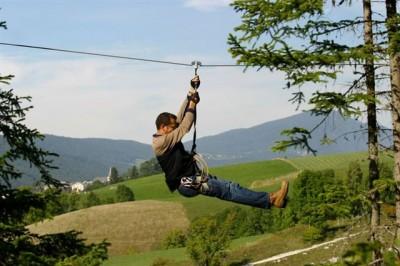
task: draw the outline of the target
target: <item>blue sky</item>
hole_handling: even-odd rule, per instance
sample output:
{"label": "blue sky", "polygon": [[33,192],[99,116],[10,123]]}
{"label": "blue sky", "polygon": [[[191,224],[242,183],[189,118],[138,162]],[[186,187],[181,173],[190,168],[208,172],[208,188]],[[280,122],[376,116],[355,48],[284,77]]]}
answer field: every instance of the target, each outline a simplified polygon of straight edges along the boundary
{"label": "blue sky", "polygon": [[[73,137],[99,137],[135,140],[150,144],[156,115],[163,111],[175,112],[186,93],[193,69],[184,67],[128,61],[0,46],[1,74],[16,74],[12,86],[19,95],[32,95],[34,108],[29,114],[27,123],[45,133]],[[72,0],[6,0],[1,3],[0,20],[7,20],[8,30],[0,30],[1,42],[18,43],[67,49],[182,62],[189,63],[194,60],[199,60],[206,64],[221,63],[234,63],[227,50],[227,36],[240,22],[240,18],[229,5],[230,0],[88,0],[84,1]],[[216,134],[230,129],[248,127],[295,114],[295,106],[289,104],[290,93],[281,89],[285,83],[283,73],[249,70],[244,74],[240,68],[199,69],[202,81],[198,123],[200,136]]]}

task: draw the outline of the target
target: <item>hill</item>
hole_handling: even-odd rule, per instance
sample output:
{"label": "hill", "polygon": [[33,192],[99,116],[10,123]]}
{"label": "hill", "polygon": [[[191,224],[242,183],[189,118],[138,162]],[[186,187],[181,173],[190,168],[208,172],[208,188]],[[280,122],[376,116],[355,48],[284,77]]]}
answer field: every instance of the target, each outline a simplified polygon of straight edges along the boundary
{"label": "hill", "polygon": [[[191,198],[185,198],[176,193],[171,193],[167,190],[162,174],[154,176],[121,182],[133,190],[138,201],[99,206],[73,212],[58,216],[52,220],[29,227],[33,232],[42,233],[58,232],[72,229],[81,230],[89,241],[99,241],[106,237],[113,245],[110,254],[136,254],[132,256],[115,257],[111,258],[112,263],[106,265],[132,265],[132,261],[148,261],[142,265],[150,265],[155,258],[165,256],[172,259],[180,258],[185,253],[184,249],[174,250],[156,250],[167,233],[165,229],[186,228],[188,222],[196,217],[219,212],[229,207],[240,205],[202,196]],[[327,167],[334,168],[337,172],[347,168],[349,161],[356,160],[363,161],[368,154],[360,153],[313,156],[255,162],[212,168],[211,173],[240,183],[247,187],[252,187],[257,190],[272,191],[279,185],[280,179],[294,178],[297,171],[307,168],[320,169]],[[258,240],[247,249],[249,239],[244,238],[237,240],[240,257],[251,255],[252,260],[258,260],[278,253],[308,246],[300,240],[303,230],[292,236],[293,229],[288,235],[294,237],[290,243],[297,243],[296,246],[287,246],[287,236],[282,238],[282,233],[275,234],[273,242],[266,240],[272,236],[266,236],[262,243],[257,243],[265,236],[257,236]],[[104,198],[112,196],[115,192],[117,183],[94,191],[99,197]],[[150,227],[153,232],[158,232],[155,236],[147,231]],[[323,256],[330,258],[335,251]],[[140,253],[146,250],[152,250],[148,253]],[[296,260],[302,259],[300,254]],[[125,264],[120,260],[126,260]],[[286,265],[298,265],[290,263]],[[274,251],[270,250],[273,245]],[[267,246],[268,242],[273,243]],[[257,252],[253,247],[257,247]],[[313,257],[310,261],[315,261]]]}
{"label": "hill", "polygon": [[[183,229],[187,227],[190,220],[200,216],[214,214],[230,207],[237,206],[237,204],[204,196],[189,198],[182,197],[176,192],[171,194],[164,182],[164,177],[160,175],[126,181],[95,190],[94,193],[103,199],[114,196],[118,185],[123,184],[131,188],[134,192],[136,201],[97,206],[60,215],[38,224],[29,226],[30,231],[41,234],[60,232],[74,229],[83,232],[83,237],[90,242],[100,241],[106,237],[113,245],[110,250],[111,254],[125,254],[157,248],[168,232],[174,229]],[[269,180],[292,173],[297,170],[285,161],[273,160],[220,167],[211,169],[212,173],[230,180],[238,182],[244,186],[248,187],[256,181]],[[255,190],[272,191],[280,184],[273,182],[265,186],[258,186]]]}
{"label": "hill", "polygon": [[167,233],[175,229],[186,229],[189,225],[183,206],[177,203],[154,201],[146,201],[128,202],[97,206],[72,212],[57,216],[50,220],[35,224],[28,227],[31,232],[39,234],[64,232],[70,230],[77,230],[83,232],[82,237],[86,239],[89,243],[100,242],[105,239],[112,243],[109,249],[109,254],[126,254],[149,250],[156,247],[160,241],[165,238]]}
{"label": "hill", "polygon": [[[284,153],[275,153],[271,151],[271,147],[277,142],[275,141],[285,139],[280,134],[283,129],[294,127],[301,127],[311,129],[320,122],[321,118],[313,116],[308,112],[304,112],[300,114],[281,119],[264,123],[250,128],[236,129],[225,132],[217,135],[200,138],[197,142],[198,146],[198,151],[205,156],[210,165],[218,165],[261,160],[268,160],[277,157],[289,157],[306,155],[302,151],[291,149]],[[327,119],[326,124],[315,131],[310,142],[311,146],[318,151],[318,154],[339,153],[351,152],[367,150],[367,138],[365,134],[360,134],[359,136],[347,135],[347,138],[338,138],[335,143],[330,145],[323,145],[319,142],[326,134],[331,140],[350,132],[358,132],[366,126],[362,123],[353,119],[348,119],[344,120],[338,113],[335,113]],[[189,142],[185,144],[189,147],[192,144]]]}
{"label": "hill", "polygon": [[[51,171],[52,175],[60,180],[67,181],[75,181],[90,180],[96,177],[102,177],[107,176],[110,167],[115,166],[121,172],[125,171],[134,164],[147,160],[152,157],[152,151],[150,145],[128,140],[119,140],[92,138],[73,138],[50,135],[46,135],[44,141],[38,142],[38,146],[51,152],[57,153],[60,157],[53,157],[54,163],[58,168]],[[24,179],[16,180],[15,185],[32,184],[37,176],[37,172],[24,163],[18,161],[19,167],[25,174]],[[0,152],[3,152],[7,147],[0,145]]]}
{"label": "hill", "polygon": [[[55,161],[55,165],[60,168],[51,172],[56,178],[67,181],[73,181],[90,180],[98,176],[106,176],[110,167],[115,165],[121,174],[130,166],[153,157],[151,145],[128,140],[119,140],[88,138],[84,139],[61,137],[47,134],[45,140],[39,143],[40,147],[60,155]],[[319,122],[320,118],[312,116],[307,111],[300,114],[277,120],[264,123],[253,127],[231,130],[212,136],[203,137],[198,139],[198,151],[204,155],[210,166],[214,166],[272,159],[278,157],[290,157],[304,155],[304,151],[289,150],[284,153],[272,153],[271,148],[277,140],[282,139],[280,132],[284,129],[296,126],[311,128]],[[364,127],[362,123],[353,119],[343,120],[336,112],[328,119],[326,124],[317,130],[310,141],[312,147],[318,150],[318,154],[322,154],[361,151],[367,149],[367,140],[365,134],[354,138],[349,134],[348,139],[340,138],[333,145],[321,145],[320,140],[326,133],[329,138],[335,138],[349,132],[358,131]],[[25,178],[20,180],[18,184],[30,184],[34,181],[30,177],[38,175],[27,165],[22,165],[26,174]],[[0,153],[6,149],[0,141]],[[191,142],[187,142],[185,147],[190,148]]]}

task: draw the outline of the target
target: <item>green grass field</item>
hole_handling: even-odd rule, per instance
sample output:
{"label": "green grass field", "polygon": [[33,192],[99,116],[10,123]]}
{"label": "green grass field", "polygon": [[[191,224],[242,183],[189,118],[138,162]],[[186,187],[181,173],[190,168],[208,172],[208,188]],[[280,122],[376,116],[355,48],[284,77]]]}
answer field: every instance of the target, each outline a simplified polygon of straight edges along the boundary
{"label": "green grass field", "polygon": [[[350,161],[360,161],[365,174],[368,166],[367,153],[358,153],[326,155],[316,157],[312,156],[256,162],[213,168],[210,171],[213,175],[239,183],[245,187],[250,187],[256,190],[265,191],[274,191],[280,184],[280,180],[284,179],[293,180],[299,171],[306,169],[317,170],[331,168],[344,177]],[[214,214],[237,204],[203,196],[199,196],[192,198],[181,197],[177,192],[171,193],[166,186],[163,175],[156,175],[148,177],[120,182],[134,191],[136,203],[143,203],[141,207],[135,206],[135,211],[131,213],[136,220],[136,227],[132,230],[137,232],[144,231],[139,220],[146,221],[158,218],[156,212],[149,218],[146,213],[154,205],[165,203],[170,204],[173,209],[181,208],[183,212],[181,216],[174,218],[182,220],[182,215],[189,221],[199,216]],[[300,241],[302,229],[297,227],[281,233],[247,238],[241,238],[234,241],[231,247],[232,253],[229,260],[233,262],[240,262],[241,258],[248,258],[252,261],[296,248],[301,248],[307,245]],[[116,247],[112,253],[121,255],[111,257],[104,265],[152,265],[155,259],[160,258],[174,261],[175,265],[191,265],[188,257],[184,249],[157,250],[160,246],[160,238],[153,236],[155,240],[150,243],[147,251],[135,248],[126,254],[127,246]],[[118,183],[93,191],[102,199],[114,196]],[[140,243],[142,237],[130,237],[130,233],[124,233],[114,239],[115,243],[123,243],[127,238],[131,241]],[[133,219],[119,219],[118,226],[128,228]],[[92,231],[92,234],[108,238],[108,229],[101,232]],[[329,252],[315,251],[325,258],[331,256]],[[384,156],[382,160],[391,163],[391,157]],[[103,211],[102,216],[110,220],[110,215]],[[170,215],[172,209],[165,209],[165,215]],[[156,201],[146,207],[147,202]],[[58,219],[57,225],[63,224]],[[294,261],[301,259],[299,255]],[[118,205],[110,204],[111,208]],[[102,223],[97,216],[97,222]],[[42,233],[46,233],[45,226]],[[98,206],[99,210],[104,206]],[[133,247],[138,243],[132,243]],[[71,225],[75,221],[70,221]]]}
{"label": "green grass field", "polygon": [[[187,198],[183,197],[177,192],[171,193],[166,186],[163,174],[131,180],[108,186],[94,191],[102,199],[113,196],[116,190],[117,185],[123,184],[131,188],[135,195],[135,200],[145,200],[149,199],[166,201],[179,202],[183,204],[186,209],[189,219],[208,214],[212,214],[234,205],[234,203],[226,202],[203,196],[199,196],[194,198]],[[277,177],[283,177],[297,170],[287,162],[278,160],[264,161],[241,164],[219,167],[210,169],[211,174],[223,179],[227,179],[239,183],[245,187],[249,187],[253,182],[258,181],[266,180]],[[272,185],[257,188],[254,190],[260,190],[271,191],[280,185]]]}
{"label": "green grass field", "polygon": [[313,170],[334,169],[336,170],[346,168],[348,167],[349,162],[354,161],[359,161],[364,164],[367,160],[367,156],[368,156],[366,152],[355,152],[357,153],[334,154],[326,155],[312,156],[296,157],[287,159],[292,165],[298,169],[302,170],[306,169]]}

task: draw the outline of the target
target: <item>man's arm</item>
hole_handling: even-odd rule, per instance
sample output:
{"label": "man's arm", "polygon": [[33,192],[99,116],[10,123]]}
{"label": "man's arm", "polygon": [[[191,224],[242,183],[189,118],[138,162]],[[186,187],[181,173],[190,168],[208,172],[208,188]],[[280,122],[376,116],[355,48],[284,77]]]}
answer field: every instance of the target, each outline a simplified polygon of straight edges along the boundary
{"label": "man's arm", "polygon": [[191,86],[187,95],[187,96],[181,105],[181,106],[177,114],[177,123],[181,123],[182,119],[184,118],[186,109],[188,105],[188,98],[190,98],[196,91],[193,87],[192,83],[193,84],[194,81],[200,82],[199,77],[197,74],[191,81]]}
{"label": "man's arm", "polygon": [[185,134],[189,132],[193,123],[194,119],[194,114],[196,106],[196,102],[190,101],[187,109],[185,113],[184,112],[184,117],[178,127],[170,133],[165,135],[159,136],[153,139],[153,148],[155,152],[156,156],[163,154],[179,142],[181,141]]}

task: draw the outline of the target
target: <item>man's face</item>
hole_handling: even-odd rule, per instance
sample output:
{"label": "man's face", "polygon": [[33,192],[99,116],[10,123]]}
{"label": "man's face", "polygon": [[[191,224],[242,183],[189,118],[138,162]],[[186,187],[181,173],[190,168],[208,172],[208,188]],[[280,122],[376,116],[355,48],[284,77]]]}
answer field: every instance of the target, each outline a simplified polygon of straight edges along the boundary
{"label": "man's face", "polygon": [[170,123],[168,125],[164,125],[162,128],[162,130],[164,134],[168,134],[170,133],[178,127],[179,125],[176,121],[176,119],[171,118]]}

